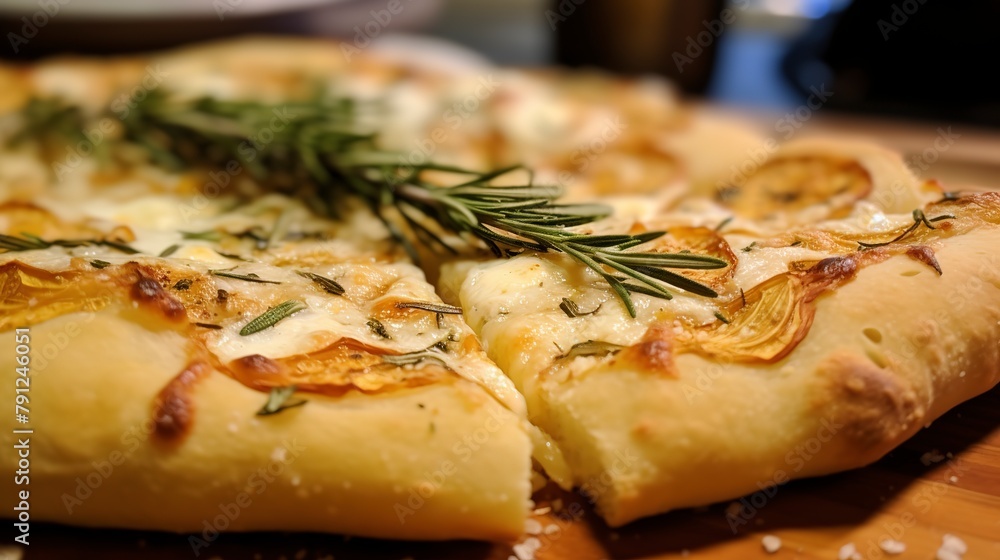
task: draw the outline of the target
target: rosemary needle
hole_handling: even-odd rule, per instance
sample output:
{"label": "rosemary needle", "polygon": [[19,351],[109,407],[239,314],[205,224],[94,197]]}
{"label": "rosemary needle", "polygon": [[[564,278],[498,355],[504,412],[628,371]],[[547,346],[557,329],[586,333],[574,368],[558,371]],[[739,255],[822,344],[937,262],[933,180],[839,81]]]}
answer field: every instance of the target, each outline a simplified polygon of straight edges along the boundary
{"label": "rosemary needle", "polygon": [[299,271],[298,274],[312,281],[321,287],[325,291],[334,295],[341,296],[345,294],[345,289],[337,282],[333,280],[311,272]]}
{"label": "rosemary needle", "polygon": [[301,302],[293,300],[288,300],[273,307],[251,321],[241,329],[239,334],[242,336],[247,336],[261,331],[271,327],[277,323],[293,314],[306,308],[305,304]]}
{"label": "rosemary needle", "polygon": [[272,389],[265,404],[256,414],[260,416],[272,415],[288,409],[306,404],[308,401],[302,400],[291,403],[287,403],[288,399],[294,394],[298,387],[294,385],[283,387],[277,387]]}

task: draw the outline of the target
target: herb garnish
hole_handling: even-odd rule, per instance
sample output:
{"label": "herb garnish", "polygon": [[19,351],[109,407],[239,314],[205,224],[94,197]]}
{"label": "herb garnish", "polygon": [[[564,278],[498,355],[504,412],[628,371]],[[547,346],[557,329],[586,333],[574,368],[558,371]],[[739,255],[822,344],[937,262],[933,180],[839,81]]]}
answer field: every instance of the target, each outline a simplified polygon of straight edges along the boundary
{"label": "herb garnish", "polygon": [[735,216],[729,216],[720,222],[714,229],[715,232],[719,232],[734,220]]}
{"label": "herb garnish", "polygon": [[593,310],[586,312],[581,311],[577,303],[565,296],[559,306],[569,318],[573,318],[580,317],[597,313],[601,309],[602,305],[600,302]]}
{"label": "herb garnish", "polygon": [[581,357],[586,356],[596,356],[601,357],[616,353],[625,348],[624,346],[607,342],[591,340],[587,340],[573,345],[570,350],[556,359]]}
{"label": "herb garnish", "polygon": [[[597,273],[607,282],[633,318],[637,313],[630,294],[636,292],[669,299],[668,287],[679,275],[649,275],[650,269],[724,268],[728,263],[710,256],[688,255],[682,260],[667,254],[629,250],[664,235],[663,231],[632,235],[587,235],[569,229],[610,216],[611,207],[597,204],[556,204],[563,191],[562,187],[534,185],[532,178],[518,186],[494,186],[494,179],[523,168],[516,166],[484,173],[433,163],[411,166],[392,153],[379,149],[374,133],[363,126],[362,113],[371,106],[349,98],[335,99],[322,95],[277,106],[257,102],[172,97],[160,88],[138,101],[124,124],[123,140],[144,148],[153,160],[168,167],[214,167],[237,161],[256,180],[274,189],[289,190],[333,214],[345,195],[360,196],[414,261],[420,259],[404,227],[430,248],[455,251],[443,238],[448,234],[480,240],[499,257],[521,249],[564,252]],[[446,188],[425,180],[422,173],[428,169],[465,177]],[[241,148],[261,129],[273,130],[273,140],[254,147],[252,159]],[[82,109],[50,107],[45,114],[60,114],[59,123],[82,115]],[[40,136],[54,133],[44,120],[20,132]],[[288,115],[280,131],[268,125],[276,114]],[[615,277],[616,272],[637,281],[639,285],[623,283]]]}
{"label": "herb garnish", "polygon": [[886,246],[901,240],[914,231],[922,224],[932,230],[936,229],[932,223],[948,219],[955,219],[955,216],[948,214],[941,215],[928,219],[925,215],[923,211],[919,209],[915,209],[912,213],[914,223],[895,238],[887,242],[873,243],[858,242],[860,250]]}
{"label": "herb garnish", "polygon": [[724,316],[721,312],[717,311],[714,314],[717,319],[725,324],[730,324],[731,322],[729,319]]}
{"label": "herb garnish", "polygon": [[309,402],[305,400],[301,400],[291,403],[286,402],[295,392],[297,388],[294,384],[286,387],[277,387],[272,389],[265,404],[255,415],[264,416],[276,414],[290,408],[301,406]]}
{"label": "herb garnish", "polygon": [[423,350],[397,355],[383,355],[382,358],[385,363],[397,366],[415,365],[425,361],[432,361],[443,367],[449,367],[444,360],[440,351],[436,351],[439,347],[438,343]]}
{"label": "herb garnish", "polygon": [[97,259],[95,259],[90,261],[91,266],[97,269],[104,269],[112,264],[109,262]]}
{"label": "herb garnish", "polygon": [[175,244],[168,247],[161,252],[158,256],[162,258],[168,257],[175,253],[175,252],[181,248],[181,245]]}
{"label": "herb garnish", "polygon": [[288,300],[277,305],[269,309],[261,315],[251,321],[241,329],[239,335],[246,336],[256,333],[273,326],[277,323],[293,314],[306,308],[305,304],[301,302],[293,300]]}
{"label": "herb garnish", "polygon": [[271,284],[280,284],[282,282],[262,279],[256,273],[240,274],[231,272],[232,268],[228,270],[209,270],[210,273],[216,276],[241,280],[249,282]]}
{"label": "herb garnish", "polygon": [[68,248],[87,246],[102,246],[109,247],[127,254],[138,254],[139,251],[123,243],[109,240],[89,240],[85,239],[75,240],[56,240],[48,241],[32,234],[22,232],[20,237],[0,234],[0,248],[9,252],[45,249],[56,246]]}
{"label": "herb garnish", "polygon": [[345,294],[345,289],[340,284],[335,281],[315,273],[302,271],[296,273],[312,281],[321,287],[325,291],[331,294],[341,296]]}
{"label": "herb garnish", "polygon": [[382,338],[387,339],[391,339],[391,337],[386,329],[382,323],[376,319],[370,318],[366,323],[369,328],[373,333]]}
{"label": "herb garnish", "polygon": [[462,314],[462,309],[457,307],[444,304],[440,304],[428,302],[396,302],[395,307],[399,309],[417,309],[434,313],[445,314]]}
{"label": "herb garnish", "polygon": [[180,279],[174,284],[173,289],[182,291],[187,290],[191,287],[192,283],[192,279]]}

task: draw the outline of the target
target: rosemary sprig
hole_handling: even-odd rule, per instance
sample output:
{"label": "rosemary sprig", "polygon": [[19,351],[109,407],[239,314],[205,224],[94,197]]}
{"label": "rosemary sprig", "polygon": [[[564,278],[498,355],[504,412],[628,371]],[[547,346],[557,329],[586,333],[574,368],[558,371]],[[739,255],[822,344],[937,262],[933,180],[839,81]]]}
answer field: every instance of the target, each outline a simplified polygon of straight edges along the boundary
{"label": "rosemary sprig", "polygon": [[928,219],[922,210],[916,208],[912,213],[914,223],[892,240],[886,242],[874,243],[858,242],[860,249],[866,249],[886,246],[901,240],[916,230],[922,224],[932,230],[936,229],[933,223],[948,219],[955,219],[955,216],[948,214],[941,215]]}
{"label": "rosemary sprig", "polygon": [[[653,232],[636,235],[587,235],[571,229],[610,216],[611,208],[596,204],[556,204],[561,187],[535,185],[495,186],[496,178],[522,169],[518,166],[483,173],[432,163],[410,167],[398,155],[379,150],[370,127],[364,126],[367,106],[350,99],[332,99],[324,95],[276,106],[256,102],[174,98],[156,89],[139,102],[124,123],[124,140],[145,148],[153,160],[170,167],[216,167],[237,161],[257,181],[277,189],[294,192],[306,200],[317,202],[334,216],[339,202],[348,194],[361,197],[415,262],[419,258],[409,234],[433,249],[455,251],[443,238],[449,233],[481,241],[498,256],[509,256],[523,250],[564,252],[594,271],[608,283],[633,318],[637,315],[631,292],[670,299],[669,285],[708,297],[716,296],[714,290],[664,269],[709,269],[726,267],[728,262],[704,255],[645,252],[633,249],[665,234]],[[424,180],[425,171],[438,171],[461,177],[451,186],[443,187]],[[269,130],[271,139],[267,144],[253,141],[261,130]],[[281,127],[273,126],[274,119],[281,119]]]}
{"label": "rosemary sprig", "polygon": [[306,308],[305,304],[301,302],[293,300],[288,300],[273,307],[251,321],[241,329],[239,334],[242,336],[248,336],[256,333],[271,327],[277,323],[293,314]]}

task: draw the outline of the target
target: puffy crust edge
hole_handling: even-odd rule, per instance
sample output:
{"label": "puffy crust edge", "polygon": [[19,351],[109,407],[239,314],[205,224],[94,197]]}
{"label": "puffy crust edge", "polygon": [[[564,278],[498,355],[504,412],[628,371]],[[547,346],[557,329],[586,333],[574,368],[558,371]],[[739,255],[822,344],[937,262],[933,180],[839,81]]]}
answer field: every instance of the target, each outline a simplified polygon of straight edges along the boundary
{"label": "puffy crust edge", "polygon": [[689,354],[675,356],[677,378],[642,370],[626,360],[612,360],[569,382],[550,380],[539,385],[537,422],[557,439],[576,475],[576,482],[613,527],[671,509],[702,505],[736,497],[794,479],[858,468],[873,462],[952,407],[1000,383],[1000,259],[993,250],[1000,242],[1000,228],[988,226],[941,242],[936,248],[943,275],[901,255],[863,269],[855,280],[818,299],[815,323],[803,342],[785,358],[775,364],[740,364],[715,361]]}
{"label": "puffy crust edge", "polygon": [[[190,392],[195,414],[191,430],[180,444],[157,441],[151,416],[156,394],[189,363],[185,339],[174,331],[140,326],[109,311],[67,315],[31,327],[34,368],[31,380],[31,486],[33,519],[85,525],[200,533],[210,527],[232,531],[273,530],[332,532],[382,538],[437,540],[464,538],[505,541],[521,534],[530,499],[531,445],[524,421],[501,405],[483,389],[465,380],[373,396],[358,395],[335,398],[305,394],[310,403],[269,417],[254,416],[267,397],[214,370],[202,377]],[[7,383],[14,385],[14,332],[0,333],[0,362]],[[1,421],[3,446],[13,445],[13,418]],[[16,454],[5,454],[0,465],[16,471]],[[15,492],[12,476],[0,485],[8,493]]]}

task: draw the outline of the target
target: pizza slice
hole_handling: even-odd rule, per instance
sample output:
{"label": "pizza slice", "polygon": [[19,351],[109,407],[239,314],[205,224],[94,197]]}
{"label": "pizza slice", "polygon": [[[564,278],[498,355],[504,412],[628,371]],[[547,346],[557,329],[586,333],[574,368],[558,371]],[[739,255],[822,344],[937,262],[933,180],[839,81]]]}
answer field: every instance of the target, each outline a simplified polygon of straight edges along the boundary
{"label": "pizza slice", "polygon": [[1000,194],[988,193],[946,198],[906,214],[865,214],[768,235],[730,223],[720,231],[684,222],[685,216],[665,216],[660,223],[602,224],[605,231],[663,229],[668,233],[644,247],[665,253],[704,252],[729,262],[727,268],[684,274],[690,282],[671,299],[635,294],[637,317],[632,319],[599,275],[562,255],[534,253],[478,265],[467,271],[455,266],[445,273],[462,275],[458,295],[468,320],[489,354],[526,396],[530,419],[557,442],[573,480],[613,527],[674,508],[703,505],[807,477],[859,467],[874,461],[952,407],[1000,382],[1000,270],[994,249],[1000,242]]}
{"label": "pizza slice", "polygon": [[[280,195],[249,200],[185,190],[210,179],[196,172],[177,177],[141,167],[108,183],[31,184],[29,172],[16,185],[4,184],[0,218],[0,358],[6,382],[30,388],[30,425],[18,426],[10,414],[3,421],[3,445],[31,438],[31,519],[86,525],[190,532],[196,552],[221,531],[275,530],[332,532],[386,538],[503,540],[520,535],[530,506],[532,438],[521,395],[486,356],[456,308],[444,305],[371,214],[344,199],[342,209],[353,217],[341,223],[318,217],[301,203]],[[31,346],[29,374],[19,377],[14,333],[24,333]],[[149,173],[173,181],[173,186],[146,186]],[[16,454],[4,454],[3,467],[16,470]],[[12,165],[31,150],[3,154]],[[3,483],[5,493],[15,490],[13,476]],[[15,436],[13,429],[26,427],[34,433]]]}

